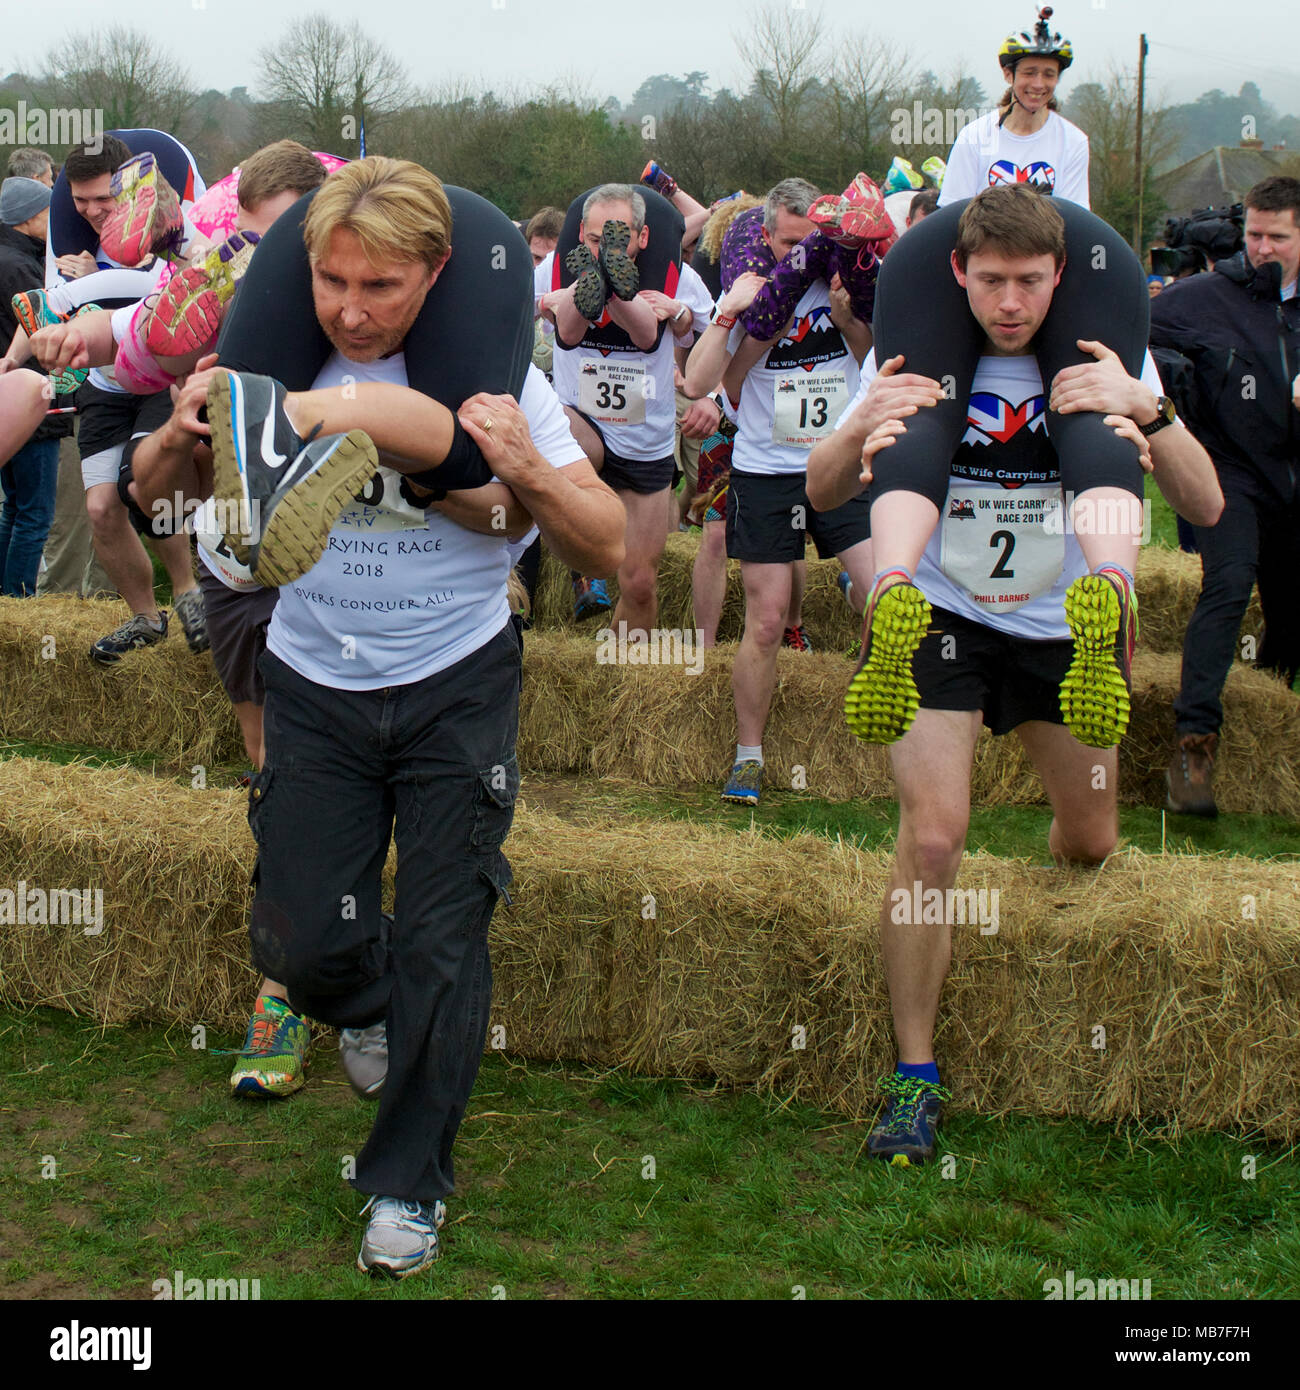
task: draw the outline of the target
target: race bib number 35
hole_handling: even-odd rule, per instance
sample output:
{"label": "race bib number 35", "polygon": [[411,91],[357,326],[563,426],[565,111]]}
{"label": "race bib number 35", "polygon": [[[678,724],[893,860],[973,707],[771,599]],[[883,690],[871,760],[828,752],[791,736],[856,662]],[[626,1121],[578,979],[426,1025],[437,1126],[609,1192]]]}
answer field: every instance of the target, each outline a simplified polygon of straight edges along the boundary
{"label": "race bib number 35", "polygon": [[1025,485],[1015,489],[953,488],[948,495],[941,533],[941,570],[978,603],[998,611],[1010,611],[1051,589],[1063,571],[1065,552],[1060,485]]}
{"label": "race bib number 35", "polygon": [[586,358],[579,367],[579,409],[593,420],[612,425],[639,425],[645,422],[647,392],[652,389],[652,382],[642,364],[622,363]]}
{"label": "race bib number 35", "polygon": [[811,449],[815,443],[831,434],[839,417],[849,402],[847,379],[843,372],[815,373],[811,374],[800,371],[788,377],[778,377],[774,386],[773,443],[781,447]]}

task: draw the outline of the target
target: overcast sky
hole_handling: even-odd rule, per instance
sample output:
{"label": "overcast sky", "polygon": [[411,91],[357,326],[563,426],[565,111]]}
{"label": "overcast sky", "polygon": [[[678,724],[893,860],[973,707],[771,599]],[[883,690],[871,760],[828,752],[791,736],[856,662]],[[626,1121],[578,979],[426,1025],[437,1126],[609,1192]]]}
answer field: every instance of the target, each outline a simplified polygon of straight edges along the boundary
{"label": "overcast sky", "polygon": [[[144,28],[187,67],[196,87],[226,90],[241,84],[258,96],[257,50],[283,32],[294,17],[319,9],[344,22],[357,19],[371,36],[390,48],[420,84],[432,87],[455,77],[502,91],[553,83],[626,103],[645,76],[707,71],[710,90],[740,83],[745,70],[735,40],[757,5],[686,0],[618,0],[610,5],[571,0],[376,0],[154,0],[66,0],[40,5],[7,0],[0,28],[0,72],[40,69],[44,53],[60,36],[115,22]],[[1147,71],[1154,101],[1185,102],[1214,87],[1235,93],[1245,80],[1257,81],[1265,98],[1282,112],[1300,113],[1300,23],[1295,0],[1253,0],[1238,14],[1220,0],[1068,0],[1056,6],[1052,24],[1072,41],[1077,56],[1066,83],[1104,79],[1110,63],[1135,64],[1139,34],[1146,30],[1151,47]],[[995,54],[1004,34],[1033,25],[1034,0],[937,0],[869,5],[862,0],[776,0],[823,16],[836,27],[871,31],[904,47],[941,75],[965,65],[992,95],[1001,85]]]}

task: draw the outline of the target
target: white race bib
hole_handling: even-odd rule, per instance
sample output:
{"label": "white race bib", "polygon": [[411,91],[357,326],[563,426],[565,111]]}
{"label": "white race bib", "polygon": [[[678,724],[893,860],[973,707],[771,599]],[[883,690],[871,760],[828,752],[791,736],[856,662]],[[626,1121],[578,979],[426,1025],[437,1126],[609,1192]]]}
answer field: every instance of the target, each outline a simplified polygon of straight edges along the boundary
{"label": "white race bib", "polygon": [[778,376],[775,382],[772,441],[776,446],[810,449],[819,441],[833,433],[836,422],[850,401],[845,372],[810,373],[799,371],[787,376]]}
{"label": "white race bib", "polygon": [[217,524],[217,510],[213,498],[207,498],[194,514],[193,527],[197,543],[203,549],[218,577],[231,589],[241,592],[250,592],[261,588],[248,568],[237,559],[225,541],[224,533]]}
{"label": "white race bib", "polygon": [[949,493],[941,531],[941,569],[979,604],[1005,613],[1050,590],[1062,574],[1065,556],[1062,495],[1059,484],[1024,484],[1016,489],[953,488]]}
{"label": "white race bib", "polygon": [[578,384],[579,410],[590,418],[604,424],[617,425],[640,425],[645,423],[647,391],[653,391],[653,379],[648,377],[643,363],[613,361],[585,355],[580,361]]}

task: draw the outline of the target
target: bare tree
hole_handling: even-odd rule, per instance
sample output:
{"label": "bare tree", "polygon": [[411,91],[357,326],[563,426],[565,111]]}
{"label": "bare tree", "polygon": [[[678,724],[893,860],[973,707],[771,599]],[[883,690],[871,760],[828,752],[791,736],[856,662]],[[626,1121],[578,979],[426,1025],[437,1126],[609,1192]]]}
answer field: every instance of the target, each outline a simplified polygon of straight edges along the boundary
{"label": "bare tree", "polygon": [[828,62],[823,52],[824,24],[820,15],[782,5],[770,5],[759,11],[750,28],[737,34],[737,48],[752,70],[754,91],[772,111],[782,145],[787,145],[794,140],[800,120],[811,97],[818,92],[828,73]]}
{"label": "bare tree", "polygon": [[342,153],[346,147],[358,148],[363,119],[370,136],[385,119],[414,100],[414,93],[404,70],[387,50],[365,34],[356,22],[344,27],[320,12],[294,21],[278,43],[260,51],[260,65],[268,96],[314,147]]}
{"label": "bare tree", "polygon": [[114,25],[108,29],[76,34],[50,53],[44,82],[58,105],[102,110],[105,129],[156,128],[177,132],[196,97],[187,72],[164,51],[160,51],[155,37],[135,28]]}

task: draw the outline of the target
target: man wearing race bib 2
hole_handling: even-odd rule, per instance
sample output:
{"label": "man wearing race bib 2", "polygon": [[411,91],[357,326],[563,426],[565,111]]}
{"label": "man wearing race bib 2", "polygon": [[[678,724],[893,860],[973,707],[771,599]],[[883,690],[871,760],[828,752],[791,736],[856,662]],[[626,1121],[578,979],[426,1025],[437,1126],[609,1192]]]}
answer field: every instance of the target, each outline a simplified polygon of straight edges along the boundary
{"label": "man wearing race bib 2", "polygon": [[[1117,749],[1087,747],[1065,727],[1060,689],[1077,655],[1064,608],[1066,589],[1088,573],[1085,531],[1104,533],[1115,524],[1104,508],[1062,507],[1057,454],[1048,432],[1048,416],[1099,411],[1107,427],[1134,443],[1165,496],[1181,515],[1213,526],[1223,505],[1209,456],[1169,411],[1149,357],[1138,380],[1128,374],[1113,351],[1096,341],[1079,343],[1097,361],[1059,371],[1046,398],[1033,349],[1035,335],[1047,313],[1060,264],[1053,252],[1052,203],[1023,189],[1001,188],[980,195],[968,205],[951,265],[985,340],[967,403],[967,428],[951,461],[940,523],[919,548],[913,587],[930,631],[898,660],[920,707],[889,755],[901,805],[897,850],[881,915],[881,945],[898,1049],[897,1070],[882,1081],[889,1107],[867,1141],[870,1154],[904,1163],[930,1160],[944,1099],[932,1041],[940,994],[950,963],[953,895],[970,815],[970,767],[982,723],[997,737],[1015,730],[1040,775],[1054,814],[1047,843],[1058,864],[1102,864],[1117,842]],[[857,397],[832,436],[813,449],[807,487],[814,506],[833,509],[860,492],[874,461],[908,431],[907,419],[932,408],[943,392],[937,380],[904,372],[901,356],[880,366],[867,359]],[[973,239],[984,201],[1012,199],[1030,226]],[[874,638],[899,656],[892,632],[881,627]],[[884,540],[877,517],[872,545]]]}

